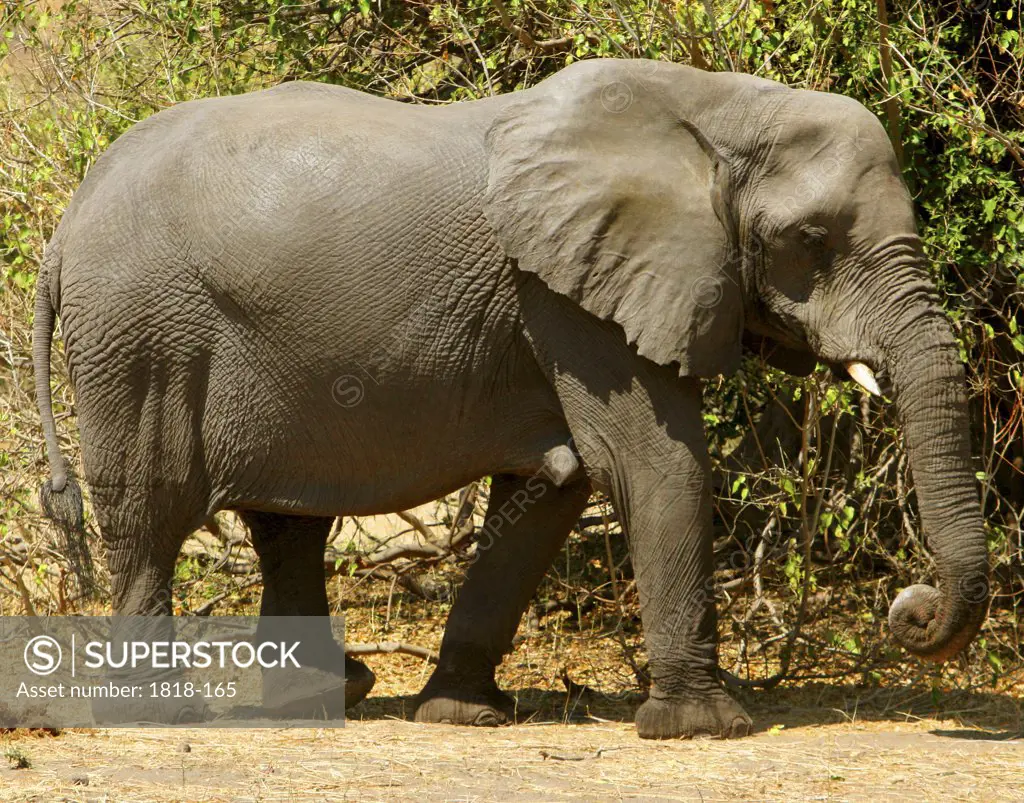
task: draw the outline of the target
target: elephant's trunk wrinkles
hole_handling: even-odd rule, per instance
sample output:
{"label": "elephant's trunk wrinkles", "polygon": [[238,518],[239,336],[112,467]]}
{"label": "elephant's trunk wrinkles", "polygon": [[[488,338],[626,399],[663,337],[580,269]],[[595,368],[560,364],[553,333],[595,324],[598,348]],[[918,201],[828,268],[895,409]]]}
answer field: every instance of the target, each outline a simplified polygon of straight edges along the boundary
{"label": "elephant's trunk wrinkles", "polygon": [[889,621],[894,635],[912,654],[938,662],[946,660],[966,647],[978,631],[986,611],[989,593],[987,550],[970,450],[969,424],[964,372],[952,334],[940,308],[930,299],[902,315],[888,332],[892,337],[886,345],[896,401],[910,460],[924,534],[938,569],[939,587],[916,584],[902,591],[890,606]]}

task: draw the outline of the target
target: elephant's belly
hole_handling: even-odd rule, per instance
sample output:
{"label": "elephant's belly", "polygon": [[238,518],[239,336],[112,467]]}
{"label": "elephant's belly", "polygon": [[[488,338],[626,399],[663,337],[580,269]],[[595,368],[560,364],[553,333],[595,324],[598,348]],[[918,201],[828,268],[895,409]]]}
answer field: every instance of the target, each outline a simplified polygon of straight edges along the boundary
{"label": "elephant's belly", "polygon": [[316,515],[372,515],[411,508],[447,494],[483,476],[500,473],[529,474],[541,471],[546,451],[569,442],[569,433],[552,390],[535,369],[522,371],[499,393],[481,393],[487,379],[477,377],[439,376],[436,383],[386,381],[359,374],[341,374],[315,400],[290,411],[275,401],[267,402],[262,415],[251,423],[247,439],[235,441],[236,447],[217,470],[222,490],[213,506],[256,509]]}
{"label": "elephant's belly", "polygon": [[[212,366],[203,430],[222,506],[244,506],[317,515],[362,515],[400,510],[440,497],[488,473],[537,471],[547,450],[569,439],[559,403],[522,335],[514,276],[503,255],[488,240],[475,244],[473,254],[430,246],[428,237],[402,270],[368,272],[347,261],[344,271],[323,272],[302,289],[258,314],[231,315],[227,308]],[[472,231],[474,221],[456,221],[442,240],[460,244],[459,226]]]}

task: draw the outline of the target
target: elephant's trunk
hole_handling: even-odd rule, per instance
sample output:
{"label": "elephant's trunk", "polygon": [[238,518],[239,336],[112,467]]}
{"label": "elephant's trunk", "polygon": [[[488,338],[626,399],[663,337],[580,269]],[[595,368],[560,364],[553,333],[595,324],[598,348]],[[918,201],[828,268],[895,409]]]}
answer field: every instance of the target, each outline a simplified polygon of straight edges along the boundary
{"label": "elephant's trunk", "polygon": [[968,646],[983,621],[989,594],[987,549],[971,456],[969,421],[964,372],[950,327],[937,304],[932,299],[904,310],[889,330],[887,360],[913,476],[923,532],[938,569],[938,589],[928,585],[913,585],[901,592],[890,606],[889,621],[894,635],[910,653],[941,663]]}

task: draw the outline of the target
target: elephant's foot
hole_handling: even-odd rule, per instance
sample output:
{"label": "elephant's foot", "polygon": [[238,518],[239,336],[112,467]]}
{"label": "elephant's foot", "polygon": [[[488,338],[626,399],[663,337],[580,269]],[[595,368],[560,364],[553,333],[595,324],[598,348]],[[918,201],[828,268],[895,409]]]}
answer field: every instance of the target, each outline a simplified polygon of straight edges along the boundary
{"label": "elephant's foot", "polygon": [[375,683],[376,677],[372,670],[361,661],[345,656],[345,676],[346,680],[345,691],[345,708],[350,708],[362,701],[369,694]]}
{"label": "elephant's foot", "polygon": [[[203,697],[197,695],[191,698],[169,696],[140,699],[110,698],[94,698],[91,702],[91,709],[94,722],[101,726],[108,726],[140,724],[167,725],[181,725],[205,722],[210,712]],[[180,676],[175,676],[170,682],[181,682]],[[139,685],[138,680],[133,678],[135,685]]]}
{"label": "elephant's foot", "polygon": [[465,676],[437,669],[415,700],[415,721],[420,722],[481,726],[499,726],[515,721],[515,701],[499,689],[492,677],[469,682]]}
{"label": "elephant's foot", "polygon": [[364,664],[346,656],[344,660],[345,672],[344,678],[334,672],[309,666],[298,670],[268,670],[263,673],[263,708],[269,714],[276,717],[310,719],[333,719],[342,717],[345,711],[365,698],[374,685],[376,675]]}
{"label": "elephant's foot", "polygon": [[652,697],[642,704],[636,713],[636,724],[639,737],[649,739],[692,738],[698,736],[709,736],[715,738],[736,738],[749,735],[753,722],[740,705],[722,691],[715,691],[701,695],[670,697]]}

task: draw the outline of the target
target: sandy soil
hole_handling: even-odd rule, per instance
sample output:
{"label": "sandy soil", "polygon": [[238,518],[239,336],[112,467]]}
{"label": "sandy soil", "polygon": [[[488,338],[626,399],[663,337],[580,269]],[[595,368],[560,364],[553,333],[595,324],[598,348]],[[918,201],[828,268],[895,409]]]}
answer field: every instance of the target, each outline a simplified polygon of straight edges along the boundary
{"label": "sandy soil", "polygon": [[856,723],[791,728],[769,727],[741,741],[640,742],[629,723],[531,724],[492,730],[477,730],[382,719],[352,722],[338,730],[229,730],[68,732],[56,738],[29,738],[16,741],[34,764],[29,770],[0,769],[0,800],[409,800],[434,801],[535,800],[852,800],[900,798],[906,800],[1020,800],[1024,790],[1024,744],[991,733],[938,725],[934,722]]}
{"label": "sandy soil", "polygon": [[738,800],[1021,800],[1024,795],[1024,741],[1016,740],[1020,727],[1006,720],[1015,707],[1011,700],[982,695],[964,700],[964,709],[942,718],[919,718],[902,706],[886,706],[887,714],[859,716],[857,691],[821,685],[748,696],[743,700],[756,722],[757,733],[744,740],[647,742],[637,738],[630,719],[637,699],[586,698],[568,706],[565,693],[529,689],[520,695],[521,704],[537,713],[523,724],[497,729],[474,729],[406,722],[410,696],[375,697],[357,708],[345,728],[330,730],[124,730],[68,731],[56,737],[19,732],[0,739],[0,751],[14,747],[31,761],[30,769],[0,768],[0,800],[365,800],[369,801]]}

